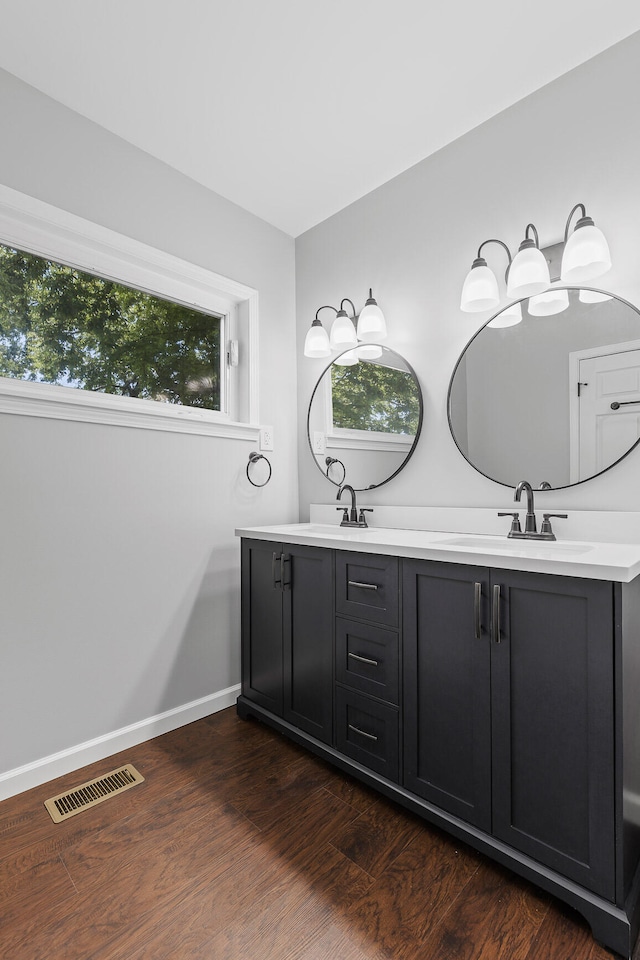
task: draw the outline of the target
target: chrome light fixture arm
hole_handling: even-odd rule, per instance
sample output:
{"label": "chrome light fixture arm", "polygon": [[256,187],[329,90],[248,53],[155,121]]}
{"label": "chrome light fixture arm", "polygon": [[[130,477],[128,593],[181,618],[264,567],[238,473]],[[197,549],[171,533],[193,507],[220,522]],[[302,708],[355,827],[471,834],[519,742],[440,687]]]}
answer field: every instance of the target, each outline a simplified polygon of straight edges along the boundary
{"label": "chrome light fixture arm", "polygon": [[566,245],[569,235],[569,230],[572,219],[577,210],[581,210],[581,218],[578,220],[574,229],[576,229],[580,226],[587,225],[593,225],[593,221],[592,218],[586,216],[586,206],[582,203],[577,203],[572,209],[567,219],[564,234],[564,242]]}
{"label": "chrome light fixture arm", "polygon": [[506,271],[507,274],[512,261],[512,256],[509,247],[503,241],[496,238],[491,238],[484,241],[480,244],[475,263],[479,260],[483,260],[486,266],[486,261],[482,256],[482,249],[488,244],[499,244],[506,252],[508,260],[508,265]]}

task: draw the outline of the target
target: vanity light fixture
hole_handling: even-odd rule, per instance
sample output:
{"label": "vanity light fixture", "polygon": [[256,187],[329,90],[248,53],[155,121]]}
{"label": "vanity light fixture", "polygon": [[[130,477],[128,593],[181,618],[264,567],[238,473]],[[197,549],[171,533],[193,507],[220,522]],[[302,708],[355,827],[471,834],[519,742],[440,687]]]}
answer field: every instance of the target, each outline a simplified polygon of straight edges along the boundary
{"label": "vanity light fixture", "polygon": [[461,309],[466,312],[480,312],[493,309],[499,305],[500,297],[497,279],[493,271],[489,268],[486,260],[482,255],[483,246],[493,243],[501,245],[507,252],[509,266],[511,265],[512,259],[509,249],[502,241],[495,239],[487,239],[479,246],[477,255],[472,264],[471,268],[464,281],[461,298]]}
{"label": "vanity light fixture", "polygon": [[[601,230],[595,226],[592,218],[587,216],[584,204],[575,205],[567,220],[564,237],[565,246],[562,259],[561,274],[562,281],[568,283],[584,283],[604,274],[611,268],[611,259],[607,242]],[[572,233],[568,233],[573,215],[577,210],[581,210],[581,216],[578,220]]]}
{"label": "vanity light fixture", "polygon": [[514,326],[522,321],[522,310],[520,302],[515,302],[503,310],[495,317],[491,320],[488,326],[492,328],[504,328]]}
{"label": "vanity light fixture", "polygon": [[598,303],[613,299],[612,296],[598,291],[587,289],[580,289],[579,296],[580,303]]}
{"label": "vanity light fixture", "polygon": [[310,358],[327,358],[331,353],[331,348],[329,338],[318,316],[320,311],[326,307],[321,307],[317,312],[314,320],[306,335],[304,349],[304,356]]}
{"label": "vanity light fixture", "polygon": [[[369,296],[359,316],[352,301],[348,298],[343,298],[338,309],[330,305],[325,305],[319,308],[305,339],[304,356],[311,358],[321,358],[328,357],[332,351],[344,351],[357,346],[359,341],[363,342],[363,346],[369,353],[352,352],[355,358],[349,357],[336,362],[346,365],[358,362],[358,355],[371,360],[380,355],[380,348],[376,347],[377,341],[385,339],[387,335],[385,317],[369,289]],[[335,317],[328,336],[319,318],[319,313],[326,308],[334,311]],[[351,306],[352,316],[348,314],[344,307],[345,302]]]}
{"label": "vanity light fixture", "polygon": [[[500,299],[498,281],[482,255],[483,246],[490,243],[500,244],[506,250],[509,262],[506,273],[507,294],[512,300],[538,296],[548,290],[551,284],[548,259],[540,248],[538,232],[534,224],[528,223],[517,254],[512,258],[509,248],[503,241],[494,239],[484,241],[478,249],[478,253],[464,282],[461,299],[461,309],[466,312],[481,312],[499,307]],[[565,228],[561,275],[562,281],[568,283],[583,283],[603,274],[612,266],[607,242],[602,233],[587,215],[584,203],[575,205],[569,216]],[[549,298],[545,315],[556,313],[566,308],[557,298]],[[573,216],[578,209],[582,213],[572,233],[569,232]],[[556,309],[549,309],[554,302]]]}
{"label": "vanity light fixture", "polygon": [[[348,347],[355,347],[357,343],[357,338],[356,329],[354,321],[356,316],[355,312],[355,308],[352,302],[349,298],[344,298],[341,302],[340,308],[336,313],[336,317],[331,327],[330,342],[332,349],[344,349]],[[349,317],[343,306],[345,302],[350,303],[353,311],[353,319]]]}
{"label": "vanity light fixture", "polygon": [[373,340],[378,341],[386,339],[387,333],[386,322],[382,311],[373,297],[371,287],[369,291],[369,296],[358,318],[357,327],[357,336],[359,341],[368,341]]}
{"label": "vanity light fixture", "polygon": [[339,366],[351,366],[357,364],[359,361],[358,351],[354,349],[348,350],[339,355],[334,361],[335,364]]}
{"label": "vanity light fixture", "polygon": [[359,345],[356,349],[357,356],[361,360],[374,360],[378,359],[382,356],[383,350],[382,346],[372,342],[373,343],[364,343]]}
{"label": "vanity light fixture", "polygon": [[555,315],[569,308],[569,298],[567,289],[553,289],[553,288],[543,293],[529,298],[528,307],[529,315],[537,317]]}
{"label": "vanity light fixture", "polygon": [[[547,290],[551,282],[548,264],[539,247],[539,239],[537,230],[534,224],[528,223],[525,232],[525,237],[521,243],[518,252],[511,263],[507,275],[507,295],[513,299],[520,299],[537,295]],[[535,240],[528,235],[531,230],[535,236]]]}

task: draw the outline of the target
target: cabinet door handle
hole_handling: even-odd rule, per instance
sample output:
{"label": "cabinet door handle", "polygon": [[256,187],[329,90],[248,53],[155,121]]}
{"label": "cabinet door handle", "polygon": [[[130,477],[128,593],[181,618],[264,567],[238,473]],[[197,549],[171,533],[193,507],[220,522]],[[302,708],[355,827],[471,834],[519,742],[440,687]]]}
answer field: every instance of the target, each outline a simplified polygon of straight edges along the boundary
{"label": "cabinet door handle", "polygon": [[481,639],[482,628],[481,619],[481,607],[482,585],[480,582],[474,582],[474,615],[475,639]]}
{"label": "cabinet door handle", "polygon": [[[274,587],[282,584],[282,573],[283,569],[282,560],[282,554],[278,554],[277,552],[273,552],[272,557],[272,578]],[[280,561],[280,575],[278,578],[278,561]]]}
{"label": "cabinet door handle", "polygon": [[[287,588],[291,588],[291,556],[282,553],[280,559],[280,567],[281,587],[283,591]],[[289,564],[289,569],[285,568],[285,564]],[[284,575],[288,572],[288,578]]]}
{"label": "cabinet door handle", "polygon": [[378,585],[361,582],[354,581],[348,580],[348,586],[377,591],[378,589]]}
{"label": "cabinet door handle", "polygon": [[492,625],[492,637],[495,643],[501,643],[500,607],[501,597],[501,590],[500,585],[494,585],[493,592]]}
{"label": "cabinet door handle", "polygon": [[379,665],[379,661],[358,655],[349,651],[348,657],[358,661],[364,663],[371,665],[377,666]]}
{"label": "cabinet door handle", "polygon": [[365,731],[364,731],[357,727],[351,724],[348,724],[348,728],[361,736],[373,741],[377,741],[378,737]]}

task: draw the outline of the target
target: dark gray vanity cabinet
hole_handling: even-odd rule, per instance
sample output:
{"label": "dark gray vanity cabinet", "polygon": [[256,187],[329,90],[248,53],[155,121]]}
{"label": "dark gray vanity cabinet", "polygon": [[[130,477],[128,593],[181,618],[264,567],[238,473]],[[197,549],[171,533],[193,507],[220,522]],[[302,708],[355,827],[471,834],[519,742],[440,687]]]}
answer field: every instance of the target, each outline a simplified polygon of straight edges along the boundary
{"label": "dark gray vanity cabinet", "polygon": [[330,744],[332,739],[333,699],[333,551],[321,548],[244,539],[242,543],[242,688],[245,697],[321,741]]}
{"label": "dark gray vanity cabinet", "polygon": [[614,783],[614,626],[613,585],[605,582],[421,561],[404,561],[404,631],[405,787],[604,897],[615,898]]}
{"label": "dark gray vanity cabinet", "polygon": [[629,958],[640,924],[640,577],[626,583],[323,548],[245,539],[242,546],[243,678],[238,714],[263,720],[327,760],[571,905],[587,919],[597,940]]}

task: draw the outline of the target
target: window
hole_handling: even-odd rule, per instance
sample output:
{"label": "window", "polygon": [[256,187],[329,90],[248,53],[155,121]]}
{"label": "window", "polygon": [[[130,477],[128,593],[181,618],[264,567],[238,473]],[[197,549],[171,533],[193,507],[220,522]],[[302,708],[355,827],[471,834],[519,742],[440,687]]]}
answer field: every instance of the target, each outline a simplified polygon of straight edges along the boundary
{"label": "window", "polygon": [[331,369],[332,420],[334,429],[346,429],[414,437],[419,419],[419,403],[412,374],[405,370],[373,362],[360,362],[353,366],[340,366],[334,363]]}
{"label": "window", "polygon": [[0,245],[0,376],[216,410],[224,409],[223,349],[225,318],[208,314],[5,245]]}
{"label": "window", "polygon": [[413,444],[420,420],[420,398],[413,373],[399,365],[391,351],[386,351],[384,358],[373,360],[362,360],[352,366],[331,365],[325,398],[326,410],[325,416],[328,448],[345,449],[375,449],[379,451],[408,451]]}
{"label": "window", "polygon": [[257,292],[213,273],[0,186],[0,411],[122,424],[141,427],[257,439]]}

